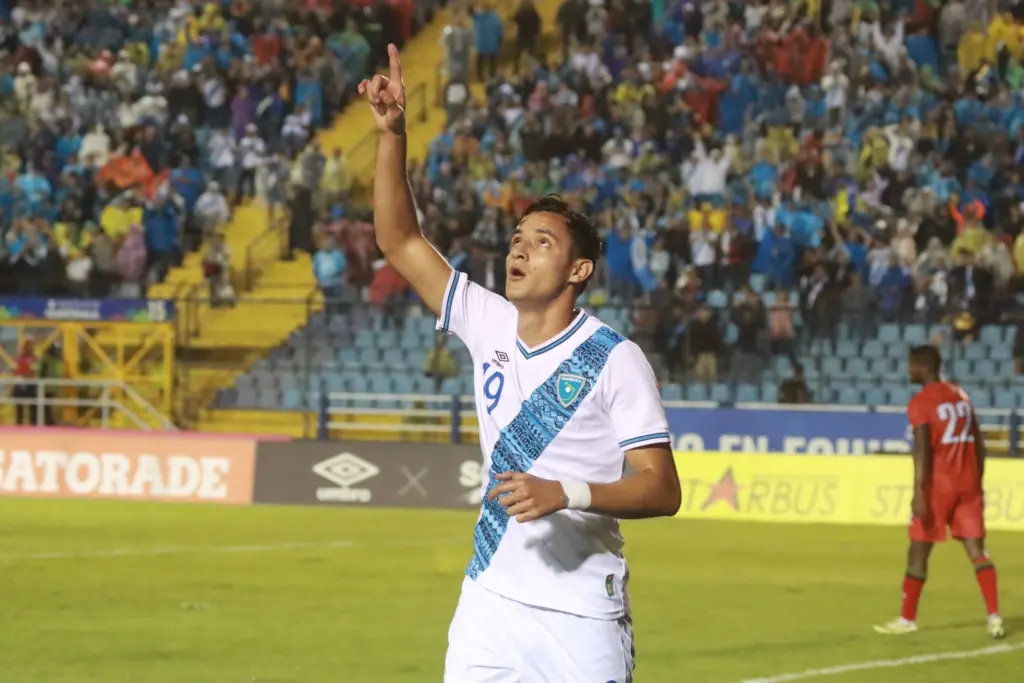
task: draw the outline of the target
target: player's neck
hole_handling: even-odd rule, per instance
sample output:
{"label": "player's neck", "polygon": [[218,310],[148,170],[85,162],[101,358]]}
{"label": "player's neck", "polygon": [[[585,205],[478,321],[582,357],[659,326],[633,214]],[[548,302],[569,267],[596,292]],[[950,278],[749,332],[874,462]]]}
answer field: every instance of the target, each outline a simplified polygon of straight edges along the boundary
{"label": "player's neck", "polygon": [[535,308],[527,306],[518,307],[517,336],[528,348],[533,348],[555,337],[569,327],[577,313],[574,301],[563,302],[557,301],[540,308]]}

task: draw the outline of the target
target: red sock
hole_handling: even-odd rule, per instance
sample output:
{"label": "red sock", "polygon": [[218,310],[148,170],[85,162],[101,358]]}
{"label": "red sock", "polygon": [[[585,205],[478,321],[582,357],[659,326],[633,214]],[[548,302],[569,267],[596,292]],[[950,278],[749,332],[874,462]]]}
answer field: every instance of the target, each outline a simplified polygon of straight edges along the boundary
{"label": "red sock", "polygon": [[901,617],[908,621],[916,621],[919,602],[926,578],[909,574],[905,575],[903,583],[903,595]]}
{"label": "red sock", "polygon": [[996,570],[992,562],[988,558],[984,558],[976,562],[975,567],[977,581],[983,597],[988,614],[991,615],[998,614],[998,601],[997,578]]}

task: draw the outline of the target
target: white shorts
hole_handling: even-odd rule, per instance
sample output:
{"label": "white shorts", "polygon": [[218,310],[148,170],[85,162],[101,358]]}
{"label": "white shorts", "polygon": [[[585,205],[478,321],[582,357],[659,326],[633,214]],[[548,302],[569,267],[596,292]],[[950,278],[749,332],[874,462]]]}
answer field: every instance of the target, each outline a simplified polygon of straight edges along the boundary
{"label": "white shorts", "polygon": [[525,605],[489,591],[467,577],[463,583],[462,592],[449,632],[449,645],[445,664],[444,683],[631,683],[634,665],[632,629],[629,619],[601,620]]}

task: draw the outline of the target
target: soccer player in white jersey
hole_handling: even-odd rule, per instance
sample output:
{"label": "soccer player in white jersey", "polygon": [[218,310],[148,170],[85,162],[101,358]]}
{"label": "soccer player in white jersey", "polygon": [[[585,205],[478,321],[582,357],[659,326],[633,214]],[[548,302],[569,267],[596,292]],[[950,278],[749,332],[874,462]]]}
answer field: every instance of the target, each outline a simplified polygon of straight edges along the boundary
{"label": "soccer player in white jersey", "polygon": [[[634,664],[626,566],[618,519],[674,515],[680,504],[680,486],[670,446],[669,431],[653,373],[640,348],[574,305],[599,259],[601,244],[594,225],[556,198],[545,198],[526,211],[512,238],[507,263],[506,299],[469,281],[464,274],[453,270],[421,234],[406,174],[405,95],[397,49],[389,45],[390,74],[362,82],[358,90],[368,98],[380,136],[374,184],[374,221],[377,243],[385,258],[410,284],[438,318],[438,327],[461,338],[473,357],[476,401],[487,482],[481,511],[474,534],[474,549],[450,631],[444,683],[628,683]],[[623,476],[627,459],[635,472]]]}

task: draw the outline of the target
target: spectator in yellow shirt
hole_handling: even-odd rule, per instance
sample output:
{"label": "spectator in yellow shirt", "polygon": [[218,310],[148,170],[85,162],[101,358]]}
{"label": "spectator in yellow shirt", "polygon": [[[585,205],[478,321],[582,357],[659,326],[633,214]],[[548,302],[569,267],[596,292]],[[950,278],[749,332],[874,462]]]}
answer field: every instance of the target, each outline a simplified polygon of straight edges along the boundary
{"label": "spectator in yellow shirt", "polygon": [[709,229],[717,234],[723,232],[726,222],[726,212],[722,209],[715,208],[709,203],[704,203],[698,208],[692,209],[688,214],[689,227],[691,231],[695,231]]}
{"label": "spectator in yellow shirt", "polygon": [[979,22],[974,22],[960,40],[957,50],[957,57],[961,74],[968,74],[979,68],[989,52],[989,38]]}

